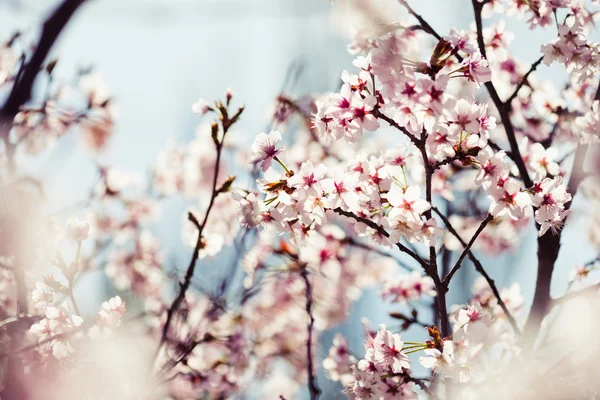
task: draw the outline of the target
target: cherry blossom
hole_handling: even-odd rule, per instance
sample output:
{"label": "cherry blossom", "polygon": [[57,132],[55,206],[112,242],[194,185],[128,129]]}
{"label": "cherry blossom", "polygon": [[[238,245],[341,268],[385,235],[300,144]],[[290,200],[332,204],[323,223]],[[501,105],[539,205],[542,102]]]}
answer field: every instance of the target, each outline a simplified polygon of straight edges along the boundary
{"label": "cherry blossom", "polygon": [[193,104],[192,109],[193,112],[200,115],[205,115],[211,109],[210,105],[207,101],[203,99],[199,99],[196,103]]}
{"label": "cherry blossom", "polygon": [[491,185],[487,191],[489,196],[492,200],[489,211],[492,216],[501,216],[506,214],[512,219],[517,220],[524,217],[526,207],[531,203],[526,193],[522,192],[519,184],[511,178],[500,179],[496,185]]}
{"label": "cherry blossom", "polygon": [[68,220],[66,227],[68,236],[71,240],[78,241],[82,241],[88,238],[90,227],[89,222],[80,220],[75,218]]}
{"label": "cherry blossom", "polygon": [[338,333],[334,338],[332,347],[329,350],[328,357],[323,360],[323,367],[327,372],[331,380],[336,381],[340,381],[344,384],[353,379],[351,375],[351,367],[358,361],[349,352],[347,340]]}
{"label": "cherry blossom", "polygon": [[393,279],[386,282],[382,292],[382,297],[386,298],[391,297],[392,302],[397,302],[406,303],[410,301],[417,301],[423,296],[428,296],[432,297],[436,295],[435,286],[432,280],[429,276],[422,276],[419,272],[415,271],[409,275],[400,275]]}
{"label": "cherry blossom", "polygon": [[252,146],[251,164],[261,164],[261,168],[264,172],[270,167],[273,160],[284,149],[275,147],[282,138],[281,134],[277,131],[272,131],[268,134],[262,133],[257,136]]}
{"label": "cherry blossom", "polygon": [[474,82],[479,86],[491,80],[492,74],[487,62],[482,56],[479,52],[475,52],[466,59],[462,63],[465,75],[468,79]]}
{"label": "cherry blossom", "polygon": [[[5,210],[0,212],[7,236],[0,250],[0,309],[10,348],[3,350],[10,373],[54,396],[49,381],[63,379],[78,397],[96,397],[79,389],[96,347],[111,348],[130,335],[151,349],[143,358],[144,380],[151,376],[153,395],[170,399],[255,397],[291,399],[307,390],[311,399],[337,397],[325,379],[340,383],[343,395],[352,399],[481,398],[493,393],[502,398],[521,398],[538,389],[548,351],[580,339],[575,332],[555,339],[569,299],[597,290],[592,283],[599,260],[572,260],[575,269],[565,275],[558,252],[572,244],[565,236],[581,229],[561,229],[578,215],[577,224],[587,224],[592,248],[600,247],[599,213],[590,210],[600,202],[595,158],[600,122],[598,91],[599,45],[592,40],[596,1],[590,5],[578,0],[480,0],[471,2],[475,19],[466,30],[433,26],[416,2],[401,0],[388,9],[368,0],[348,1],[341,25],[355,24],[348,49],[353,56],[332,92],[294,93],[286,83],[266,113],[268,132],[259,133],[230,87],[214,102],[199,99],[190,107],[199,123],[188,142],[169,139],[156,155],[148,177],[122,168],[112,157],[93,158],[98,180],[79,204],[66,223],[66,240],[59,233],[72,208],[55,212],[46,203],[47,188],[27,159],[60,144],[71,131],[94,153],[105,149],[117,123],[110,87],[97,72],[86,70],[64,83],[54,71],[57,62],[36,59],[37,45],[17,36],[0,45],[0,84],[9,97],[26,82],[42,82],[43,91],[34,90],[15,107],[2,107],[6,131],[0,155],[0,186]],[[511,50],[515,42],[529,44],[531,38],[509,32],[506,16],[535,30],[551,32],[552,41],[534,49],[531,61],[522,59]],[[354,348],[356,338],[340,334],[359,312],[376,310],[373,330],[363,318],[364,348]],[[542,68],[557,63],[564,79],[543,80]],[[103,280],[102,299],[87,291],[89,279]],[[520,276],[497,268],[498,260],[519,264]],[[355,306],[369,290],[369,308]],[[550,369],[560,377],[567,376],[559,362]],[[535,262],[519,263],[515,256],[533,255]],[[395,20],[397,8],[405,9],[405,20]],[[570,397],[585,397],[577,389],[569,386]],[[471,285],[471,293],[460,293],[460,285]],[[148,397],[145,393],[129,393],[127,398]],[[521,276],[538,276],[532,281],[516,281]],[[335,332],[331,346],[323,341]],[[497,382],[513,382],[499,389]]]}
{"label": "cherry blossom", "polygon": [[543,177],[547,175],[554,176],[558,176],[560,173],[560,168],[558,164],[555,160],[558,155],[558,151],[554,148],[545,149],[541,143],[535,143],[531,148],[529,161],[531,168]]}
{"label": "cherry blossom", "polygon": [[454,375],[455,366],[454,355],[454,346],[453,342],[448,340],[444,342],[442,351],[435,348],[423,350],[427,356],[420,357],[419,362],[426,368],[431,369],[434,374],[438,374],[442,373],[447,375],[450,377]]}

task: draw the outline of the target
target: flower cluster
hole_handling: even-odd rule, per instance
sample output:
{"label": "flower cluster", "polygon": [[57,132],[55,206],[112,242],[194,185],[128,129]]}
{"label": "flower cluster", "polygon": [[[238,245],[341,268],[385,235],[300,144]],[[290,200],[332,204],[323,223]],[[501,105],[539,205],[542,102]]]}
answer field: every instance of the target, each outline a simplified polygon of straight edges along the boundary
{"label": "flower cluster", "polygon": [[[42,282],[38,282],[35,289],[32,293],[33,306],[44,316],[40,321],[32,325],[29,332],[35,337],[38,343],[42,344],[39,349],[40,354],[45,355],[51,355],[57,359],[62,359],[75,352],[71,342],[74,339],[81,338],[82,334],[76,330],[82,325],[83,321],[81,316],[72,314],[69,310],[67,301],[63,302],[56,306],[54,304],[56,292]],[[75,337],[68,337],[73,334]]]}
{"label": "flower cluster", "polygon": [[[318,226],[325,222],[327,210],[347,211],[360,216],[369,215],[370,220],[390,229],[389,241],[385,238],[377,238],[382,233],[364,224],[356,224],[355,229],[363,235],[374,236],[375,240],[384,243],[396,243],[403,237],[410,241],[429,243],[442,233],[433,218],[423,219],[423,214],[430,208],[428,202],[421,198],[419,186],[409,184],[404,173],[402,146],[395,150],[367,160],[355,160],[331,170],[322,164],[316,166],[310,161],[302,163],[297,173],[289,169],[279,158],[275,158],[284,170],[285,174],[278,173],[272,167],[266,171],[265,178],[257,181],[259,187],[265,194],[265,200],[260,203],[256,193],[242,193],[235,196],[239,203],[240,222],[246,227],[273,226],[280,233],[289,232],[297,244],[304,244]],[[253,148],[262,149],[268,146],[276,146],[265,136],[258,135]],[[261,155],[257,153],[253,158],[253,163],[266,162],[274,158],[266,153]]]}
{"label": "flower cluster", "polygon": [[[143,376],[157,382],[159,395],[173,399],[246,397],[294,398],[305,383],[313,400],[321,395],[319,367],[353,399],[416,399],[424,393],[435,399],[445,381],[455,398],[480,398],[508,368],[526,360],[522,355],[541,352],[552,323],[542,321],[553,304],[546,272],[552,272],[575,192],[600,200],[597,180],[587,178],[585,156],[590,144],[597,144],[600,119],[596,77],[600,60],[597,44],[589,40],[594,14],[579,0],[472,0],[477,22],[470,28],[438,33],[404,0],[398,2],[417,22],[403,23],[393,20],[370,1],[356,0],[349,5],[367,10],[365,26],[356,28],[348,51],[356,56],[351,70],[343,71],[337,92],[298,97],[281,92],[268,114],[269,128],[249,140],[235,132],[245,107],[233,108],[234,92],[229,88],[221,101],[198,100],[190,109],[198,117],[215,117],[187,143],[169,142],[157,157],[147,186],[141,176],[112,166],[98,165],[99,180],[85,202],[86,220],[69,219],[63,232],[76,256],[66,263],[61,249],[44,258],[28,236],[26,247],[10,236],[0,246],[0,312],[8,318],[0,323],[10,336],[26,323],[24,346],[14,352],[31,354],[10,361],[35,377],[48,375],[48,370],[77,372],[86,356],[85,340],[102,349],[124,331],[125,299],[141,314],[128,320],[152,347]],[[44,188],[40,181],[21,174],[20,151],[36,155],[77,125],[87,144],[99,151],[111,136],[114,114],[110,90],[98,76],[83,70],[68,91],[54,83],[56,61],[37,69],[48,83],[44,98],[24,103],[8,117],[13,121],[0,152],[0,196],[4,199]],[[503,288],[479,252],[494,256],[523,251],[524,238],[534,224],[542,245],[538,250],[540,272],[531,309],[541,315],[521,316],[524,300],[517,282]],[[374,289],[400,327],[382,324],[373,332],[367,327],[363,354],[352,353],[347,339],[338,333],[322,364],[318,362],[323,334],[350,319],[364,290]],[[542,47],[538,61],[526,66],[508,48],[514,37],[502,19],[490,24],[480,19],[504,12],[526,18],[531,28],[557,25],[558,37]],[[113,292],[94,315],[79,307],[79,278],[92,270],[109,279]],[[0,87],[19,84],[15,42],[0,46]],[[458,286],[453,277],[470,278],[464,271],[472,266],[479,275],[465,304],[452,305],[447,293]],[[569,76],[562,90],[537,79],[536,69],[555,62],[565,64]],[[14,213],[9,206],[0,221],[17,219],[24,229],[1,229],[22,236],[39,234],[38,224],[24,224],[28,212]],[[157,225],[173,220],[184,244],[172,249]],[[38,270],[22,270],[31,253],[56,268],[39,281]],[[598,258],[577,267],[570,280],[581,281],[597,268]],[[599,215],[591,215],[590,240],[600,248]],[[184,218],[161,218],[160,206],[168,202],[166,215],[180,204]],[[411,367],[418,363],[434,376],[419,379]],[[504,397],[522,398],[524,390],[515,383],[515,393]],[[1,349],[3,356],[11,356],[13,349]],[[138,393],[122,397],[148,397]],[[31,301],[21,295],[30,291]]]}
{"label": "flower cluster", "polygon": [[[374,335],[367,338],[365,345],[365,356],[350,368],[352,376],[346,376],[345,389],[350,397],[357,400],[402,398],[407,399],[416,399],[417,395],[413,389],[414,384],[410,379],[410,361],[404,350],[404,343],[399,334],[391,333],[383,323]],[[331,351],[336,351],[333,347]]]}
{"label": "flower cluster", "polygon": [[588,41],[585,34],[586,27],[580,16],[568,19],[566,23],[559,25],[558,30],[558,37],[550,43],[542,46],[542,51],[544,54],[544,64],[551,65],[554,61],[564,64],[582,79],[594,76],[600,63],[600,49],[598,44]]}
{"label": "flower cluster", "polygon": [[415,271],[409,275],[400,275],[393,279],[386,282],[382,291],[382,298],[391,298],[392,302],[408,303],[409,302],[417,301],[423,296],[427,296],[432,297],[436,295],[435,288],[432,278],[428,276],[422,276],[419,272]]}
{"label": "flower cluster", "polygon": [[[10,134],[14,141],[21,142],[26,152],[35,155],[45,150],[72,129],[76,129],[84,147],[95,152],[103,150],[107,145],[113,131],[115,113],[107,86],[99,76],[90,72],[82,74],[76,85],[71,87],[66,85],[48,90],[46,94],[47,98],[42,99],[41,105],[25,107],[15,116]],[[48,81],[52,82],[53,67],[47,67]],[[83,104],[78,109],[67,104]]]}
{"label": "flower cluster", "polygon": [[[57,304],[60,292],[65,292],[61,286],[57,286],[57,281],[47,277],[46,283],[36,282],[36,288],[32,293],[33,307],[43,316],[39,321],[32,325],[29,331],[39,345],[38,352],[43,357],[51,356],[58,360],[64,359],[75,352],[74,343],[82,339],[86,330],[89,338],[94,340],[110,338],[114,333],[114,329],[120,326],[121,318],[125,313],[125,305],[118,295],[103,303],[95,320],[85,321],[78,312],[72,312],[67,301],[63,301]],[[54,288],[59,289],[59,293]]]}
{"label": "flower cluster", "polygon": [[595,144],[600,142],[599,132],[600,132],[600,100],[595,100],[592,104],[591,109],[582,116],[577,118],[575,122],[578,129],[577,129],[576,133],[580,138],[580,144],[588,144],[590,143]]}

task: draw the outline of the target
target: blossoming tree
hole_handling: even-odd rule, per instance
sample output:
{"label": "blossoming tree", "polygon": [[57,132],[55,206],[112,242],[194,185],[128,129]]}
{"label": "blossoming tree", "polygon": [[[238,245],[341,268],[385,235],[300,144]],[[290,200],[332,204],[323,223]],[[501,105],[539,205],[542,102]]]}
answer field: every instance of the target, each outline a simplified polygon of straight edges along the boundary
{"label": "blossoming tree", "polygon": [[[43,151],[68,132],[78,135],[91,151],[101,151],[111,134],[114,119],[110,92],[91,70],[82,71],[73,84],[54,81],[55,61],[45,60],[54,40],[83,1],[65,0],[48,19],[33,50],[16,34],[0,50],[0,86],[8,94],[0,113],[2,148],[2,242],[0,246],[2,397],[8,399],[99,399],[296,398],[304,385],[311,400],[321,397],[323,379],[340,382],[342,395],[356,399],[455,398],[590,398],[598,393],[595,382],[573,387],[543,378],[557,370],[570,379],[562,363],[541,360],[558,317],[556,310],[585,295],[596,296],[598,285],[580,285],[597,266],[599,257],[577,267],[570,278],[553,274],[565,225],[569,223],[572,201],[579,190],[591,200],[600,198],[593,160],[600,133],[600,47],[590,39],[598,1],[568,0],[464,0],[475,16],[471,30],[438,32],[405,0],[398,0],[398,8],[408,12],[406,23],[379,12],[377,2],[355,1],[370,23],[356,29],[348,50],[357,56],[335,92],[294,98],[283,92],[274,102],[267,132],[257,134],[248,152],[242,145],[235,127],[243,123],[244,109],[229,89],[222,100],[196,102],[191,111],[208,121],[190,143],[168,145],[157,157],[149,183],[114,166],[98,166],[100,179],[81,208],[49,216],[40,205],[45,184],[26,170],[26,158]],[[480,260],[480,254],[495,256],[517,248],[522,237],[536,229],[538,264],[522,267],[535,269],[531,309],[525,312],[518,282],[504,289],[494,282],[492,268]],[[374,288],[395,307],[390,316],[401,323],[397,328],[374,320],[364,322],[364,349],[351,350],[347,339],[338,333],[330,345],[318,337],[348,319],[352,305],[366,288]],[[189,203],[182,234],[191,254],[181,274],[167,267],[165,250],[151,229],[161,199],[181,197]],[[514,57],[508,49],[513,37],[502,18],[521,18],[534,30],[546,29],[556,34],[555,40],[530,49],[538,57],[529,65]],[[91,312],[74,290],[84,276],[100,269],[119,292]],[[469,267],[479,273],[467,303],[453,305],[447,300],[458,272]],[[109,353],[109,370],[117,353],[124,355],[119,364],[140,364],[119,372],[110,388],[98,382],[107,371],[92,366]],[[559,63],[566,76],[560,87],[536,79],[537,68]],[[550,297],[552,280],[570,280],[566,295]],[[198,265],[208,263],[221,272],[217,279],[198,275]],[[592,246],[600,245],[596,213],[590,212]],[[45,81],[46,90],[40,94],[31,90],[35,81]],[[222,254],[233,255],[233,264],[223,261]]]}

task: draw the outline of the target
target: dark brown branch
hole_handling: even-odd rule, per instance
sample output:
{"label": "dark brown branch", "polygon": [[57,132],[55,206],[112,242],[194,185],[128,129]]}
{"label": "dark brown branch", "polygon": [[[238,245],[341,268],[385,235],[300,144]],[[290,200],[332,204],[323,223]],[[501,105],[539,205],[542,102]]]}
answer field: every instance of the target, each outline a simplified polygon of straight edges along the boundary
{"label": "dark brown branch", "polygon": [[[12,123],[21,106],[29,100],[35,79],[50,50],[61,32],[74,13],[85,0],[65,0],[44,23],[40,38],[35,50],[27,63],[21,65],[19,72],[6,101],[0,111],[0,136],[4,142],[10,171],[14,170],[14,159],[15,145],[10,142],[8,138]],[[17,312],[27,312],[27,299],[22,269],[17,267],[15,271],[17,298]]]}
{"label": "dark brown branch", "polygon": [[[390,234],[381,226],[374,222],[368,219],[359,216],[350,211],[346,211],[338,207],[332,210],[336,213],[353,219],[359,222],[361,222],[372,228],[385,237],[389,238]],[[395,243],[399,250],[407,254],[419,263],[422,267],[428,266],[429,263],[421,258],[420,256],[405,246],[401,242]]]}
{"label": "dark brown branch", "polygon": [[2,109],[3,116],[9,117],[12,122],[12,118],[19,110],[19,108],[29,100],[35,79],[40,71],[41,67],[58,37],[77,9],[83,4],[85,0],[65,0],[44,23],[39,41],[33,54],[28,62],[24,65],[19,78],[14,84],[10,93]]}
{"label": "dark brown branch", "polygon": [[220,163],[223,147],[224,140],[230,126],[235,123],[243,111],[243,107],[230,119],[224,106],[223,106],[221,123],[223,130],[223,135],[220,141],[217,139],[218,129],[215,123],[213,126],[213,140],[215,143],[217,154],[215,164],[215,169],[212,184],[212,189],[211,198],[201,224],[192,213],[188,213],[188,220],[194,224],[198,231],[198,236],[193,253],[188,266],[183,283],[180,283],[180,289],[178,294],[167,311],[167,318],[162,331],[160,344],[157,353],[165,342],[167,338],[169,330],[174,314],[179,308],[185,297],[185,295],[190,286],[191,282],[197,263],[199,253],[202,248],[202,235],[217,196],[225,190],[225,185],[217,190],[217,184],[220,168]]}
{"label": "dark brown branch", "polygon": [[[501,297],[500,293],[493,279],[488,275],[480,261],[475,257],[471,250],[468,255],[476,270],[476,271],[482,275],[490,287],[500,306],[516,334],[521,334],[515,319],[509,311]],[[440,212],[437,208],[433,207],[433,211],[442,219],[449,232],[461,243],[464,248],[467,244],[458,233],[444,214]]]}
{"label": "dark brown branch", "polygon": [[533,63],[528,71],[523,77],[512,94],[506,101],[505,103],[509,109],[510,109],[512,101],[516,98],[519,92],[523,86],[527,83],[528,83],[528,78],[530,74],[534,72],[544,59],[544,56],[541,56],[538,60]]}
{"label": "dark brown branch", "polygon": [[406,330],[413,324],[421,326],[426,328],[431,326],[431,324],[426,323],[420,320],[416,317],[415,310],[413,310],[412,316],[408,316],[402,313],[397,312],[393,312],[389,314],[390,317],[396,319],[404,321],[401,329]]}
{"label": "dark brown branch", "polygon": [[425,383],[423,379],[412,377],[407,373],[403,373],[399,376],[402,376],[406,382],[412,382],[418,386],[422,390],[432,399],[439,399],[439,398],[434,391],[429,388]]}
{"label": "dark brown branch", "polygon": [[487,225],[493,218],[492,214],[488,214],[486,218],[482,221],[477,230],[469,242],[466,246],[448,275],[444,277],[443,282],[445,285],[449,285],[450,282],[455,273],[459,270],[465,257],[470,253],[471,248],[480,234],[482,233],[484,229]]}
{"label": "dark brown branch", "polygon": [[[540,329],[542,321],[548,311],[551,300],[550,291],[553,271],[561,246],[561,242],[562,230],[555,234],[550,230],[538,238],[538,267],[536,284],[533,301],[528,319],[525,328],[529,342],[527,348],[532,349],[536,338]],[[584,174],[583,167],[588,146],[579,144],[575,153],[571,175],[567,186],[567,190],[574,199],[581,182],[585,176]],[[565,204],[565,210],[569,210],[573,200]]]}
{"label": "dark brown branch", "polygon": [[[437,255],[435,246],[432,244],[429,248],[429,264],[425,271],[432,279],[436,288],[437,308],[440,320],[441,330],[442,337],[447,337],[450,333],[450,329],[446,301],[446,294],[448,290],[447,286],[443,284],[440,278],[437,262]],[[425,144],[427,136],[424,128],[421,133],[421,140],[415,144],[421,153],[424,167],[426,198],[427,202],[432,206],[432,178],[435,170],[430,164]],[[424,212],[424,216],[428,219],[432,218],[432,210],[429,209]]]}
{"label": "dark brown branch", "polygon": [[415,12],[406,0],[398,0],[400,4],[406,8],[409,13],[419,21],[419,23],[424,31],[433,36],[438,40],[442,40],[442,38],[429,24],[426,20],[422,18],[422,16]]}
{"label": "dark brown branch", "polygon": [[[527,188],[531,187],[533,183],[529,175],[518,146],[513,125],[509,115],[509,108],[501,100],[493,83],[491,81],[485,83],[488,92],[500,115],[502,124],[506,132],[511,150],[512,158],[518,168],[520,176]],[[477,40],[480,51],[483,57],[487,60],[485,45],[483,35],[483,28],[481,12],[484,5],[476,0],[472,0],[475,15],[475,19],[477,31]]]}
{"label": "dark brown branch", "polygon": [[401,126],[397,123],[391,118],[382,113],[377,109],[373,110],[373,115],[377,118],[379,118],[387,122],[389,125],[394,127],[399,130],[408,137],[415,146],[419,147],[420,141],[416,136],[411,133],[405,128]]}
{"label": "dark brown branch", "polygon": [[449,164],[455,161],[459,160],[464,157],[462,154],[455,154],[454,156],[446,158],[440,161],[435,162],[431,167],[434,171],[445,165]]}
{"label": "dark brown branch", "polygon": [[[549,309],[550,297],[550,290],[553,270],[560,249],[562,230],[553,235],[551,231],[546,232],[545,234],[538,238],[538,273],[532,306],[525,328],[529,335],[529,342],[525,345],[532,350],[544,317]],[[571,174],[567,187],[567,191],[571,194],[572,200],[565,204],[565,210],[569,210],[576,194],[581,183],[587,176],[584,170],[585,159],[587,154],[588,146],[579,143],[575,152]],[[600,84],[599,82],[594,99],[595,100],[600,100]]]}
{"label": "dark brown branch", "polygon": [[389,258],[393,259],[398,265],[408,271],[414,270],[411,268],[402,261],[396,257],[389,253],[380,249],[367,244],[356,240],[350,237],[342,241],[350,246],[358,248]]}
{"label": "dark brown branch", "polygon": [[[441,332],[443,337],[449,336],[449,324],[446,303],[446,297],[447,287],[441,281],[438,270],[436,249],[434,245],[429,245],[429,262],[423,263],[421,258],[418,259],[426,274],[431,277],[436,288],[437,296],[437,308],[441,325]],[[421,132],[421,137],[419,138],[412,134],[405,128],[396,123],[394,120],[386,116],[378,110],[375,110],[373,114],[377,117],[382,119],[392,126],[404,133],[419,150],[422,156],[424,168],[426,196],[427,203],[432,204],[432,179],[435,169],[429,162],[426,146],[427,135],[424,129]],[[387,237],[390,235],[387,232],[376,224],[369,220],[374,226],[367,224],[373,227],[379,231]],[[431,208],[424,212],[424,216],[429,220],[432,216]],[[406,246],[403,250],[398,242],[396,245],[402,250],[406,252]],[[411,10],[409,6],[405,2],[405,6]],[[411,253],[416,255],[416,251]]]}
{"label": "dark brown branch", "polygon": [[[190,262],[185,275],[184,282],[179,284],[181,289],[169,308],[167,314],[167,318],[161,334],[161,346],[166,341],[169,329],[172,322],[173,315],[179,308],[191,283],[191,279],[194,273],[199,253],[202,247],[202,235],[203,227],[192,213],[188,213],[188,220],[194,224],[198,230],[198,237]],[[212,197],[214,200],[214,192]],[[220,159],[218,155],[217,160]]]}
{"label": "dark brown branch", "polygon": [[308,381],[308,388],[311,400],[315,400],[319,398],[321,391],[317,384],[317,380],[314,369],[313,349],[312,348],[314,324],[315,320],[312,311],[313,303],[312,286],[309,279],[306,265],[302,265],[300,274],[305,283],[305,290],[306,304],[305,309],[309,317],[309,322],[307,327],[308,335],[306,342],[307,363]]}

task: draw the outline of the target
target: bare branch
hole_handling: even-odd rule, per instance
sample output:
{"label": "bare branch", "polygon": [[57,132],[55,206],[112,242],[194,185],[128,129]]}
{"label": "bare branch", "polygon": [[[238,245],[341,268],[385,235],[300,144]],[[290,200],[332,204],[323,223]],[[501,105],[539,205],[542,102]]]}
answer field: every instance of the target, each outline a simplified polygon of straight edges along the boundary
{"label": "bare branch", "polygon": [[[332,210],[336,213],[353,219],[359,222],[361,222],[374,229],[380,234],[389,239],[390,234],[381,226],[374,222],[368,219],[359,216],[350,211],[346,211],[338,207]],[[421,266],[426,267],[430,264],[421,258],[420,256],[399,242],[395,244],[399,250],[407,254],[417,261]]]}
{"label": "bare branch", "polygon": [[[500,306],[507,318],[513,329],[517,334],[521,333],[516,321],[506,306],[506,305],[502,299],[500,293],[495,284],[494,280],[488,275],[480,261],[475,256],[470,249],[468,255],[476,270],[478,272],[482,275],[490,287]],[[439,211],[436,207],[432,207],[433,211],[442,219],[449,232],[461,243],[464,248],[467,244],[458,233],[444,214]]]}
{"label": "bare branch", "polygon": [[362,242],[358,241],[350,237],[346,239],[343,242],[351,246],[365,250],[379,255],[385,257],[393,259],[397,264],[408,271],[414,271],[408,265],[396,257],[389,253],[380,249]]}
{"label": "bare branch", "polygon": [[420,25],[424,31],[433,36],[438,40],[442,40],[442,37],[431,27],[427,21],[422,18],[422,16],[415,12],[406,0],[398,0],[400,4],[406,8],[409,13],[419,21]]}
{"label": "bare branch", "polygon": [[[172,320],[175,313],[179,308],[185,297],[185,295],[190,286],[191,282],[197,263],[199,253],[202,248],[202,235],[217,196],[224,190],[224,186],[218,189],[217,184],[220,168],[220,164],[224,140],[229,128],[239,117],[243,111],[243,106],[231,119],[227,117],[226,112],[223,113],[221,122],[223,130],[223,135],[220,141],[217,139],[216,134],[213,134],[217,154],[215,164],[215,169],[212,184],[212,191],[211,198],[205,213],[202,223],[200,223],[192,213],[188,213],[188,220],[192,222],[198,230],[198,236],[194,250],[187,269],[183,283],[180,283],[180,289],[178,294],[168,309],[166,321],[162,331],[160,344],[157,350],[157,354],[161,347],[165,343]],[[217,131],[214,127],[212,131]]]}
{"label": "bare branch", "polygon": [[510,109],[512,101],[517,97],[517,96],[522,87],[527,83],[528,83],[528,78],[530,74],[534,72],[544,59],[544,56],[541,56],[538,60],[533,63],[528,71],[523,77],[519,84],[517,86],[515,90],[512,94],[505,102],[505,103]]}
{"label": "bare branch", "polygon": [[399,130],[404,134],[418,147],[420,142],[420,141],[416,136],[411,133],[405,128],[401,126],[397,123],[391,118],[390,118],[376,109],[376,110],[373,111],[373,115],[377,118],[383,119],[385,121],[391,126],[392,126]]}
{"label": "bare branch", "polygon": [[317,379],[315,375],[312,344],[313,340],[314,321],[315,322],[312,310],[313,302],[312,288],[307,270],[306,265],[302,265],[300,274],[305,283],[306,311],[309,317],[309,322],[307,327],[308,335],[306,342],[307,361],[308,383],[308,388],[311,400],[315,400],[319,398],[321,391],[317,383]]}
{"label": "bare branch", "polygon": [[[492,81],[484,83],[500,115],[503,126],[506,132],[511,149],[512,158],[518,168],[520,176],[526,187],[531,187],[533,183],[529,175],[518,146],[513,125],[508,112],[508,107],[501,100]],[[475,19],[477,31],[477,40],[480,51],[483,57],[487,59],[485,45],[483,35],[483,28],[481,12],[484,5],[476,0],[472,0],[475,15]]]}
{"label": "bare branch", "polygon": [[484,229],[487,225],[493,218],[492,214],[488,214],[486,218],[482,221],[477,230],[469,242],[466,246],[453,267],[446,277],[444,277],[443,282],[445,285],[449,285],[450,282],[455,273],[459,270],[465,257],[470,253],[471,248],[480,234],[482,233]]}
{"label": "bare branch", "polygon": [[24,65],[18,80],[13,86],[11,91],[2,109],[2,114],[8,117],[12,117],[18,112],[20,107],[28,101],[30,97],[34,82],[48,54],[62,31],[77,9],[83,4],[85,0],[65,0],[44,23],[40,38],[35,50],[29,61]]}

